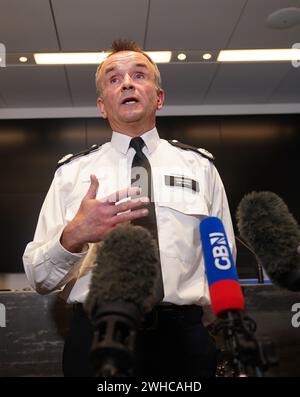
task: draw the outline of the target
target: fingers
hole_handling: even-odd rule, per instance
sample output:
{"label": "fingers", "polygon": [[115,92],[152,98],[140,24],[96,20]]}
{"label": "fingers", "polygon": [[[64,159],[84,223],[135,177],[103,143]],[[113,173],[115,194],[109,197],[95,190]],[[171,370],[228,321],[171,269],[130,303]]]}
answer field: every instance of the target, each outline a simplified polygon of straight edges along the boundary
{"label": "fingers", "polygon": [[90,180],[91,182],[88,190],[84,198],[87,199],[96,199],[97,192],[99,187],[99,182],[95,175],[90,175]]}
{"label": "fingers", "polygon": [[149,214],[149,210],[144,208],[145,209],[141,209],[124,213],[119,214],[112,217],[111,219],[111,223],[114,225],[128,221],[131,221],[135,219],[147,216]]}
{"label": "fingers", "polygon": [[149,198],[147,197],[142,197],[138,199],[133,199],[129,201],[123,202],[112,207],[112,214],[114,215],[118,213],[125,212],[148,204],[149,202]]}
{"label": "fingers", "polygon": [[137,196],[141,193],[141,189],[137,187],[127,187],[127,188],[119,190],[120,191],[115,192],[99,201],[104,202],[114,204],[119,201],[125,198],[127,198],[133,196]]}

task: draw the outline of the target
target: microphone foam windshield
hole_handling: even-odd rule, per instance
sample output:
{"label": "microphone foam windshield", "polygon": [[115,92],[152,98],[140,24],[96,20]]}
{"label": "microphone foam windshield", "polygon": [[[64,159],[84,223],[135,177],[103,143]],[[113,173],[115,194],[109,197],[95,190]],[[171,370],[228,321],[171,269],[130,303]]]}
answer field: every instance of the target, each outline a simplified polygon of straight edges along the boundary
{"label": "microphone foam windshield", "polygon": [[272,281],[281,287],[290,289],[289,286],[290,281],[287,281],[286,276],[293,271],[299,272],[300,266],[300,257],[297,251],[300,241],[300,231],[297,223],[291,214],[287,206],[279,196],[272,192],[265,191],[263,192],[253,192],[245,196],[241,201],[238,207],[236,216],[238,229],[241,236],[253,249],[260,260],[262,265]]}
{"label": "microphone foam windshield", "polygon": [[157,302],[157,290],[160,274],[160,266],[158,248],[149,231],[142,227],[130,225],[121,225],[113,229],[99,245],[96,258],[90,285],[90,290],[85,303],[85,309],[90,318],[95,308],[102,307],[107,304],[116,303],[120,304],[129,303],[134,304],[139,310],[141,314],[151,310]]}
{"label": "microphone foam windshield", "polygon": [[236,310],[240,311],[244,309],[244,300],[230,248],[229,244],[223,224],[219,218],[210,216],[204,219],[200,224],[200,236],[202,244],[206,273],[209,287],[212,311],[218,316],[222,315],[225,312]]}

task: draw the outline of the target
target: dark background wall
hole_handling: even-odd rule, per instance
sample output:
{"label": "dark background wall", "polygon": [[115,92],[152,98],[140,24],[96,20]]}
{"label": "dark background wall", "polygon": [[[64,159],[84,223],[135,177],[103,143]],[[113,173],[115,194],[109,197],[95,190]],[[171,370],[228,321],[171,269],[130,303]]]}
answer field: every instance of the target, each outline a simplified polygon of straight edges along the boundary
{"label": "dark background wall", "polygon": [[[158,127],[161,137],[167,139],[176,139],[188,144],[205,148],[215,155],[215,162],[225,185],[232,214],[234,216],[237,206],[244,194],[254,190],[271,190],[283,198],[298,221],[300,220],[299,193],[297,188],[299,179],[300,115],[265,115],[261,116],[158,117]],[[23,272],[22,255],[27,242],[32,239],[40,208],[55,171],[57,161],[66,154],[78,152],[96,143],[103,143],[110,139],[111,131],[105,120],[100,119],[49,119],[27,120],[0,120],[0,166],[1,170],[0,201],[2,256],[0,272]],[[254,257],[238,243],[238,253],[237,268],[241,278],[253,277],[256,273]]]}

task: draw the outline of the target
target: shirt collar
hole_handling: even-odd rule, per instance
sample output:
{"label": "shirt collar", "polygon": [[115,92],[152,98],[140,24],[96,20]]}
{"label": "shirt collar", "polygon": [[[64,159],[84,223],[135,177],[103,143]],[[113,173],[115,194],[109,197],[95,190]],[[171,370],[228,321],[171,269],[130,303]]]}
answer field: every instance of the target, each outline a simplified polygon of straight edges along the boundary
{"label": "shirt collar", "polygon": [[[126,135],[118,132],[113,131],[111,142],[112,146],[118,151],[124,154],[127,154],[129,147],[130,141],[132,137]],[[146,132],[142,135],[141,135],[150,154],[154,151],[159,144],[160,140],[156,127],[155,127],[151,130]]]}

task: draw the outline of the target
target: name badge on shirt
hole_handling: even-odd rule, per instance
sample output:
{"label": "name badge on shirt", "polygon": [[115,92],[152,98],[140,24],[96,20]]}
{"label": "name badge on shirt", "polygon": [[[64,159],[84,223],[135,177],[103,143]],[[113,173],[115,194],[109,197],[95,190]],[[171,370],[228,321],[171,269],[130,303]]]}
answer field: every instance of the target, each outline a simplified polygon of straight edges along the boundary
{"label": "name badge on shirt", "polygon": [[190,189],[195,192],[199,192],[199,183],[196,181],[192,179],[188,178],[184,176],[173,176],[165,175],[165,183],[167,186],[178,187],[186,188]]}

